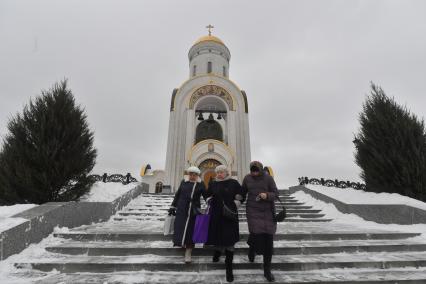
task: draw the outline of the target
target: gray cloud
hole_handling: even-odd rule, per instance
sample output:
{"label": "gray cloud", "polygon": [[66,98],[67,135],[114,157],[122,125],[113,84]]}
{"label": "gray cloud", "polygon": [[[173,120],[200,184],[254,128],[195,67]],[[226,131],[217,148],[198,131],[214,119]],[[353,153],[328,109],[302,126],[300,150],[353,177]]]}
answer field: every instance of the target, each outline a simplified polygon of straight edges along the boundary
{"label": "gray cloud", "polygon": [[90,124],[94,130],[99,156],[95,172],[130,172],[137,175],[142,164],[151,163],[154,168],[164,168],[171,91],[189,77],[187,53],[194,40],[206,33],[205,26],[210,23],[216,27],[213,32],[226,43],[231,52],[230,78],[247,92],[249,101],[252,157],[272,166],[281,185],[295,184],[298,176],[305,175],[358,180],[359,169],[353,162],[353,135],[358,129],[357,119],[371,80],[381,85],[385,91],[421,117],[425,116],[426,95],[426,19],[424,15],[426,3],[422,1],[268,1],[213,1],[4,1],[0,2],[0,135],[5,135],[8,118],[22,109],[29,99],[52,85],[56,81],[66,77],[78,102],[86,108]]}

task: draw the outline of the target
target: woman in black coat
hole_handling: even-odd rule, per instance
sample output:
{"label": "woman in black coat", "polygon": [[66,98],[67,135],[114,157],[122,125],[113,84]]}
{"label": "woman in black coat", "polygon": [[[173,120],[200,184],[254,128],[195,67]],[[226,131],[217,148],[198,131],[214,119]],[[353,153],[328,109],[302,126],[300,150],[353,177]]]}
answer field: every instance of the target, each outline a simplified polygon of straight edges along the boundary
{"label": "woman in black coat", "polygon": [[184,178],[179,187],[169,210],[169,214],[175,214],[176,216],[174,224],[174,231],[173,240],[174,246],[179,246],[186,249],[185,252],[185,263],[191,263],[191,255],[194,244],[192,239],[195,223],[195,218],[200,209],[200,198],[202,194],[204,198],[206,194],[204,183],[202,183],[199,177],[200,171],[197,167],[192,166],[187,169],[188,177]]}
{"label": "woman in black coat", "polygon": [[[207,192],[207,196],[211,197],[210,206],[211,214],[208,235],[208,240],[206,244],[214,246],[215,252],[213,256],[213,262],[218,262],[221,254],[224,250],[226,256],[225,260],[226,268],[226,278],[228,282],[232,282],[234,278],[233,275],[232,266],[234,251],[234,244],[239,241],[240,237],[239,235],[238,208],[242,201],[242,189],[238,181],[231,179],[226,166],[221,165],[216,168],[216,177],[215,181],[211,182]],[[224,207],[232,213],[235,213],[234,219],[224,215]]]}

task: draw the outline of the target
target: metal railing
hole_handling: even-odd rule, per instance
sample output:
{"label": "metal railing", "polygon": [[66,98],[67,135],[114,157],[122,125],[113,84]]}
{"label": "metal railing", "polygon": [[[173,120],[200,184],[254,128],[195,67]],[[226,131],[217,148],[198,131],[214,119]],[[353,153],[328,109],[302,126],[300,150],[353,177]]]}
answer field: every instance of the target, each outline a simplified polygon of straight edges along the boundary
{"label": "metal railing", "polygon": [[117,174],[113,174],[109,175],[106,173],[102,174],[104,175],[99,175],[93,174],[95,175],[90,175],[89,178],[91,178],[95,180],[96,181],[100,181],[105,183],[108,182],[120,182],[123,184],[127,184],[135,182],[139,182],[138,181],[136,178],[132,177],[130,173],[125,174],[127,175]]}
{"label": "metal railing", "polygon": [[366,185],[358,182],[342,181],[340,181],[336,179],[335,180],[320,178],[316,178],[300,177],[299,179],[298,177],[299,183],[300,185],[311,184],[316,185],[320,185],[329,187],[346,188],[351,188],[359,190],[364,190],[366,189]]}

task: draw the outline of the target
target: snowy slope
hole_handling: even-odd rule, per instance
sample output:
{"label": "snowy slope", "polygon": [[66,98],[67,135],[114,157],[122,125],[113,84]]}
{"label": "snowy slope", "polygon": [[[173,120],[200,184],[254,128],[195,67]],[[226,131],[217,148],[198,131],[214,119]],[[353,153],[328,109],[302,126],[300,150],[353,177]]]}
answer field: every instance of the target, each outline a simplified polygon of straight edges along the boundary
{"label": "snowy slope", "polygon": [[116,183],[112,182],[106,183],[100,182],[96,182],[92,187],[90,191],[84,196],[80,198],[80,201],[93,202],[111,202],[122,195],[131,190],[135,188],[139,184],[135,183],[132,183],[125,185],[121,183]]}
{"label": "snowy slope", "polygon": [[358,190],[350,188],[344,188],[329,187],[318,185],[305,185],[305,187],[323,194],[342,202],[348,204],[394,204],[405,205],[421,209],[426,210],[426,203],[412,198],[395,193],[387,193],[383,192],[381,193],[367,192],[362,190]]}

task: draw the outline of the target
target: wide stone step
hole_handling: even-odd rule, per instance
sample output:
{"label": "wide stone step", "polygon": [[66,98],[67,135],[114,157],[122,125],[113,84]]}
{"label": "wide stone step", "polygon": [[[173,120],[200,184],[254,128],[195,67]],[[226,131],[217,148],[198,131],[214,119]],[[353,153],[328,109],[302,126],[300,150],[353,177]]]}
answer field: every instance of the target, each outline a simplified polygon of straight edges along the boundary
{"label": "wide stone step", "polygon": [[[119,216],[139,216],[144,217],[142,216],[151,217],[159,217],[159,220],[164,221],[164,216],[168,214],[164,213],[154,212],[152,213],[142,212],[126,211],[117,212]],[[309,213],[293,213],[287,212],[287,217],[291,217],[310,218],[320,218],[325,216],[325,214]],[[239,217],[245,219],[246,215],[244,210],[243,212],[239,212]]]}
{"label": "wide stone step", "polygon": [[[156,194],[142,193],[141,197],[156,198],[169,198],[173,199],[175,194],[176,193],[164,194]],[[292,195],[287,189],[286,191],[278,190],[279,196],[286,196],[284,197],[292,196]]]}
{"label": "wide stone step", "polygon": [[[165,197],[149,196],[142,196],[142,198],[135,202],[145,202],[147,201],[152,202],[150,201],[157,202],[166,203],[174,201],[173,200],[174,196]],[[279,197],[281,200],[282,201],[288,200],[289,201],[295,200],[295,198],[294,196],[286,195],[279,195]]]}
{"label": "wide stone step", "polygon": [[[348,240],[344,241],[323,241],[303,242],[297,241],[275,242],[274,247],[274,254],[279,255],[322,254],[368,252],[387,252],[426,251],[426,243],[422,243],[410,242],[406,240],[402,241],[391,240],[369,241],[355,241]],[[50,247],[46,247],[46,251],[57,253],[75,255],[102,256],[100,255],[111,256],[138,255],[150,254],[165,256],[179,256],[183,253],[181,248],[173,248],[170,241],[155,242],[139,242],[135,243],[127,242],[72,242]],[[205,248],[197,247],[193,249],[193,256],[211,256],[213,252],[211,248]],[[248,251],[248,245],[244,242],[237,242],[235,250],[235,255],[247,255]]]}
{"label": "wide stone step", "polygon": [[[327,283],[340,284],[364,284],[368,283],[391,284],[401,283],[422,284],[426,283],[426,269],[422,268],[388,269],[352,269],[331,269],[316,271],[275,271],[273,272],[276,279],[275,283],[309,284]],[[213,270],[206,272],[201,271],[193,272],[178,272],[160,271],[152,272],[146,271],[116,272],[111,274],[107,273],[83,273],[55,274],[36,283],[41,284],[71,283],[75,284],[100,283],[116,284],[120,283],[134,283],[143,280],[143,283],[169,284],[170,283],[182,284],[193,283],[203,283],[213,284],[226,283],[223,267],[219,270]],[[250,270],[235,270],[234,273],[235,278],[234,283],[267,283],[264,277],[260,267],[256,269]]]}
{"label": "wide stone step", "polygon": [[[288,219],[289,218],[296,218],[294,217],[303,218],[313,218],[311,219],[317,218],[321,218],[325,216],[325,214],[311,213],[291,213],[287,211],[286,215]],[[243,213],[239,213],[239,217],[244,219],[246,218],[246,214],[244,211]]]}
{"label": "wide stone step", "polygon": [[[168,203],[152,202],[142,202],[138,203],[134,203],[128,206],[127,208],[135,208],[135,209],[147,207],[158,206],[163,207],[166,209],[170,208],[172,202]],[[291,206],[296,205],[301,205],[305,204],[297,200],[287,200],[282,203],[283,205]],[[239,207],[244,209],[246,208],[246,204],[244,203]],[[281,203],[278,202],[276,202],[276,206],[281,206]],[[206,205],[206,203],[205,202],[201,202],[202,206]]]}
{"label": "wide stone step", "polygon": [[[301,209],[287,208],[286,206],[286,212],[289,213],[303,213],[312,214],[321,212],[323,210],[317,209]],[[246,212],[246,210],[244,209],[240,209],[238,210],[239,214],[245,214]],[[149,211],[144,211],[147,212]]]}
{"label": "wide stone step", "polygon": [[148,195],[150,196],[145,195],[141,195],[137,200],[150,200],[154,199],[161,200],[173,200],[174,196],[174,194],[172,195],[164,196]]}
{"label": "wide stone step", "polygon": [[170,201],[164,201],[146,200],[139,200],[138,202],[134,202],[130,205],[134,206],[149,205],[159,205],[170,206],[172,202],[172,200]]}
{"label": "wide stone step", "polygon": [[[148,255],[144,256],[68,256],[64,258],[59,257],[54,259],[39,259],[15,264],[16,267],[21,268],[31,267],[38,270],[45,271],[50,271],[54,269],[58,271],[67,273],[80,272],[104,272],[148,270],[153,271],[203,271],[208,270],[223,269],[223,263],[211,263],[211,257],[194,256],[192,264],[185,264],[183,261],[183,256],[169,256]],[[375,252],[371,253],[337,254],[291,255],[277,255],[272,258],[272,269],[277,269],[285,271],[306,270],[312,270],[336,268],[371,268],[380,269],[410,267],[426,267],[426,252],[410,252],[380,253]],[[233,266],[235,270],[242,269],[259,269],[259,263],[249,263],[246,256],[235,255]]]}
{"label": "wide stone step", "polygon": [[[277,234],[273,237],[275,241],[286,240],[293,240],[297,241],[308,240],[377,240],[385,240],[404,239],[419,236],[419,233],[381,232],[371,232],[367,233],[351,232],[330,232],[326,233],[293,233]],[[77,232],[58,233],[54,233],[54,236],[66,239],[90,241],[100,240],[107,241],[171,241],[171,236],[165,236],[161,233],[143,233],[135,231],[131,232],[130,231],[120,232],[104,232],[100,231],[96,232]],[[249,234],[245,233],[240,233],[241,240],[247,240]]]}
{"label": "wide stone step", "polygon": [[[151,202],[164,203],[168,203],[173,201],[173,198],[166,199],[164,198],[142,198],[135,201],[133,202],[136,203],[142,203]],[[297,201],[297,199],[295,197],[291,196],[280,196],[280,198],[281,202],[290,202]],[[199,199],[203,202],[205,201],[203,198]],[[274,201],[276,202],[280,202],[279,200]]]}
{"label": "wide stone step", "polygon": [[[296,200],[297,201],[291,202],[287,202],[289,201],[282,202],[282,205],[287,206],[302,205],[306,204],[302,202],[300,202]],[[241,208],[245,208],[246,206],[246,205],[244,202],[241,206]],[[276,205],[281,205],[281,203],[276,203]]]}
{"label": "wide stone step", "polygon": [[[167,210],[170,208],[170,204],[166,205],[168,206],[162,205],[155,205],[153,206],[149,204],[145,205],[132,205],[128,207],[126,207],[126,210],[151,210]],[[312,209],[312,206],[305,205],[301,205],[289,204],[284,207],[287,209]],[[241,206],[243,207],[240,207],[240,210],[245,211],[245,206]]]}
{"label": "wide stone step", "polygon": [[[147,217],[149,216],[143,217],[127,216],[124,216],[120,217],[114,217],[113,220],[116,221],[129,221],[127,220],[134,221],[163,221],[166,219],[163,217]],[[284,220],[284,222],[329,222],[333,220],[331,219],[319,218],[313,218],[303,217],[297,216],[300,218],[296,218],[296,216],[290,217],[292,216],[287,216],[289,217]],[[247,222],[247,218],[239,218],[239,222]]]}
{"label": "wide stone step", "polygon": [[154,194],[146,193],[142,193],[142,195],[140,196],[147,197],[156,197],[163,198],[161,197],[165,198],[169,197],[173,198],[174,197],[174,193],[166,194],[160,193]]}
{"label": "wide stone step", "polygon": [[[127,208],[135,209],[144,208],[168,208],[170,207],[170,203],[163,203],[165,204],[159,203],[148,203],[144,204],[133,204]],[[296,207],[301,209],[304,208],[312,208],[312,206],[302,207],[299,206],[301,206],[305,204],[306,203],[298,202],[283,202],[282,205],[285,206],[287,208],[295,208],[295,205],[300,207]],[[245,205],[242,205],[241,208],[244,209],[245,209]],[[281,204],[277,204],[280,205],[281,205]]]}
{"label": "wide stone step", "polygon": [[[284,208],[289,209],[312,209],[312,206],[306,205],[297,205],[293,204],[291,205],[289,204],[284,206],[286,207]],[[245,208],[244,209],[245,211]]]}
{"label": "wide stone step", "polygon": [[[318,213],[322,211],[323,210],[309,209],[300,209],[286,208],[287,213]],[[151,208],[150,208],[126,208],[125,211],[120,211],[123,212],[132,212],[149,213],[154,211]],[[163,212],[165,215],[169,208],[168,207],[166,208],[159,208],[155,210],[155,212]],[[247,211],[244,209],[239,209],[238,212],[242,214],[243,214]]]}
{"label": "wide stone step", "polygon": [[141,205],[151,205],[149,204],[159,205],[170,206],[173,200],[167,201],[149,200],[140,200],[137,202],[132,203],[132,205],[140,206]]}

